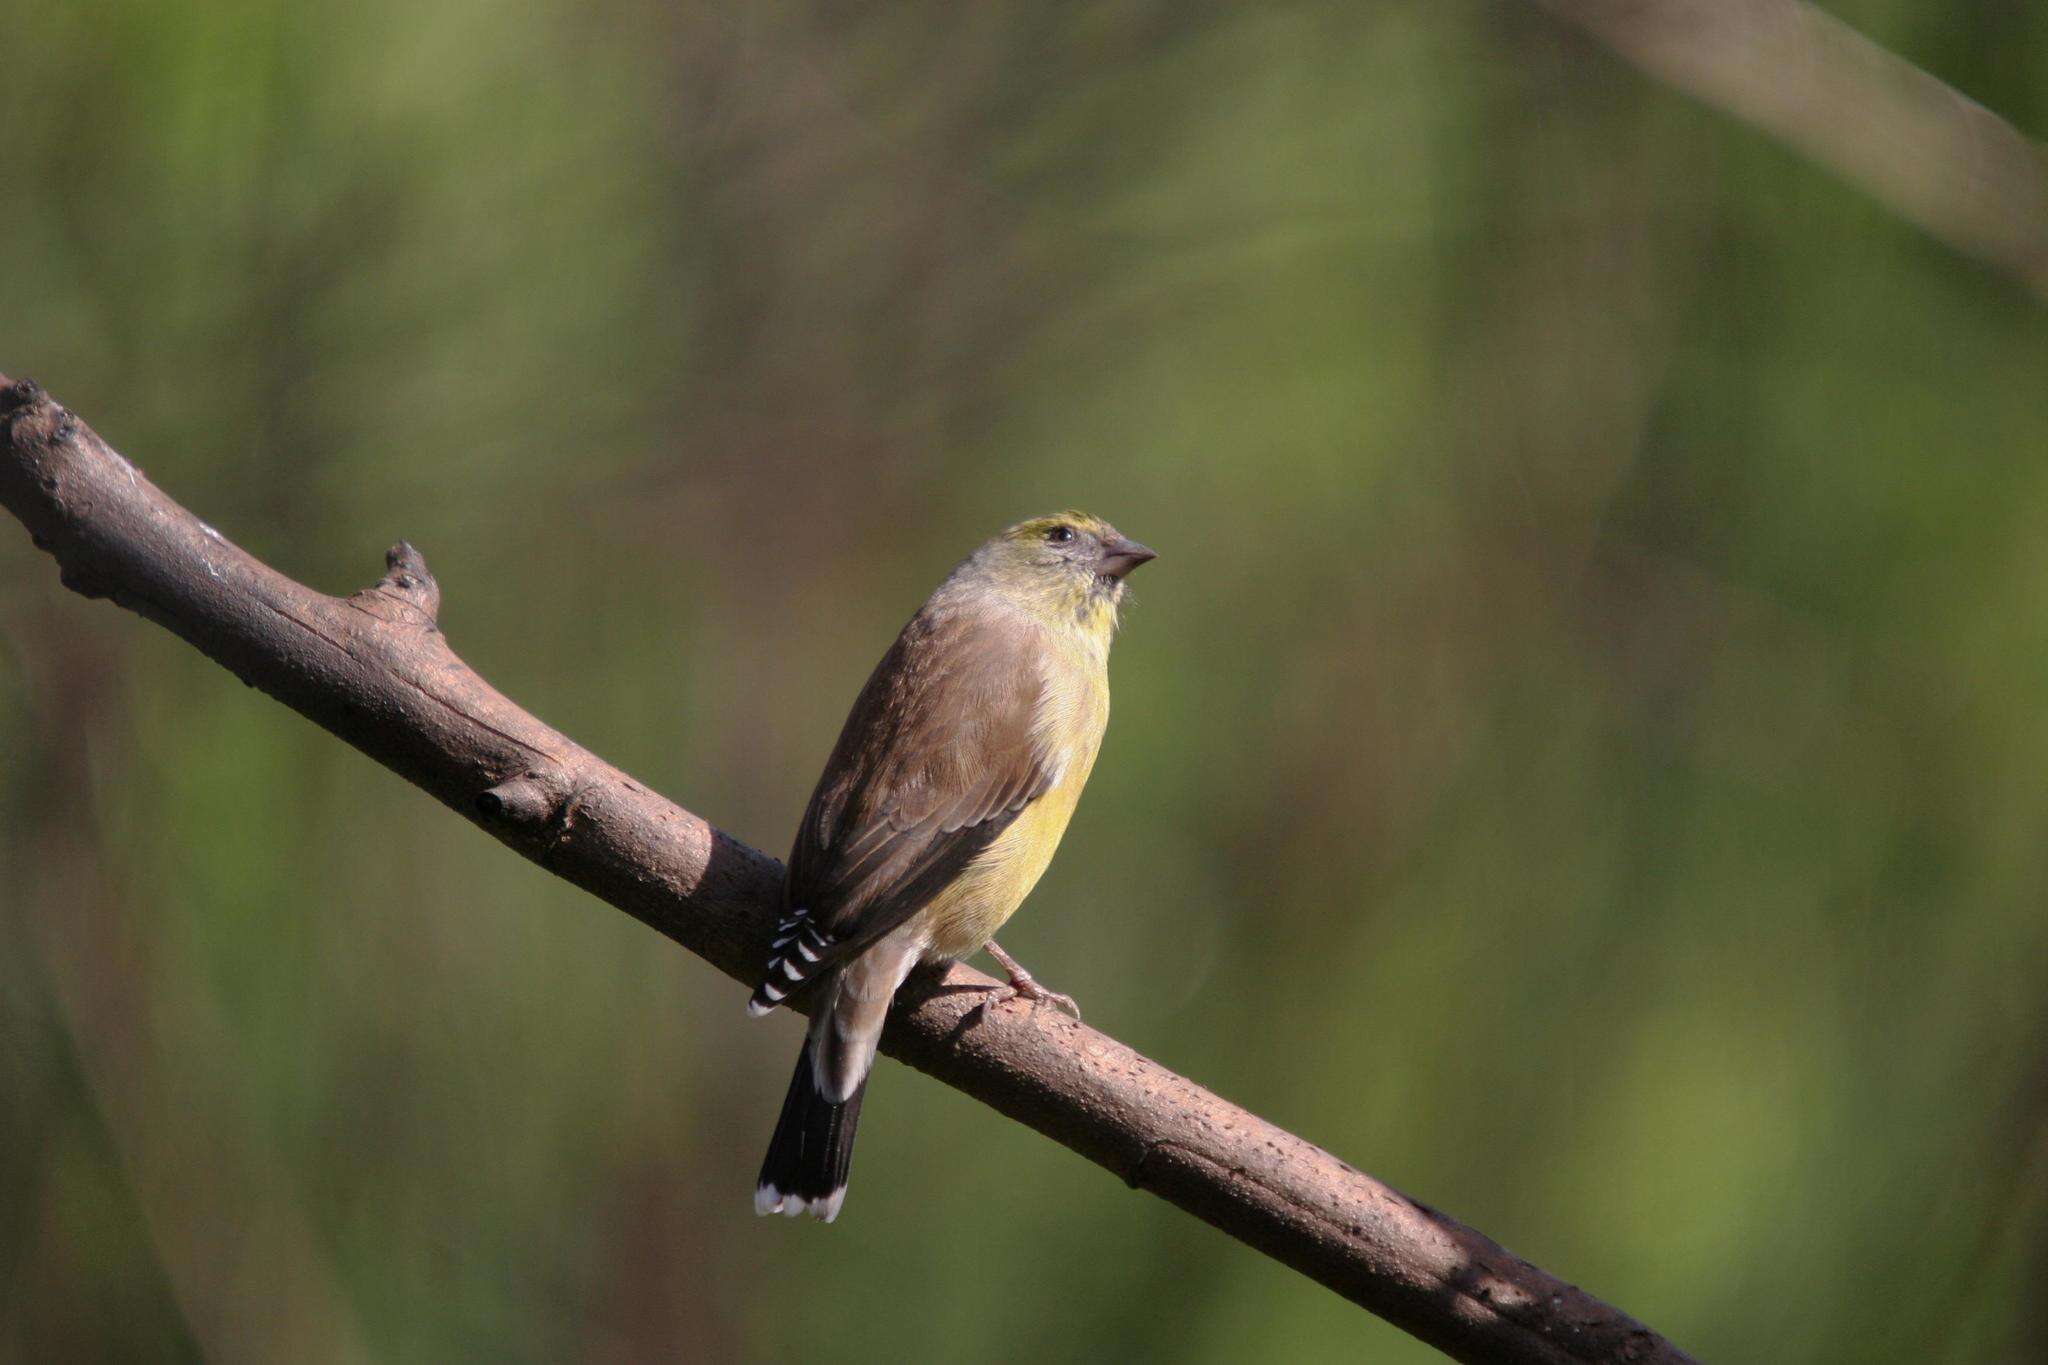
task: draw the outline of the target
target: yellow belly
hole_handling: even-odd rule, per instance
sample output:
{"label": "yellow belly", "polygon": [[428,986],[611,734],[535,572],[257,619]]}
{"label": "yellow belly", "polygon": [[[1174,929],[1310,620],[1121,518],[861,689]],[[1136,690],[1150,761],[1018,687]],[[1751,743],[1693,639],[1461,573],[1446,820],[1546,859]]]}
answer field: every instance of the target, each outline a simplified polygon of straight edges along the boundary
{"label": "yellow belly", "polygon": [[1074,755],[1058,783],[1021,812],[1015,821],[920,914],[921,928],[928,945],[927,958],[958,958],[972,954],[988,942],[1023,902],[1047,868],[1065,832],[1099,750],[1107,710],[1106,691],[1101,701],[1085,701],[1069,718],[1074,727]]}

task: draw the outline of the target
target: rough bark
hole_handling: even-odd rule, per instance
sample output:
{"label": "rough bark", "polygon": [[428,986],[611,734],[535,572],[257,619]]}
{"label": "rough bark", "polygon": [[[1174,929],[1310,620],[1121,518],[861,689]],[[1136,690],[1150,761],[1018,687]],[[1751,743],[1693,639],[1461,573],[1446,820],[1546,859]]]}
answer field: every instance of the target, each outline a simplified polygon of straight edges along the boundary
{"label": "rough bark", "polygon": [[[382,580],[343,599],[317,593],[255,560],[174,501],[34,385],[0,379],[0,501],[58,562],[64,584],[89,597],[106,597],[161,624],[240,677],[368,754],[543,867],[637,918],[747,985],[765,958],[782,869],[776,860],[713,828],[512,704],[460,660],[437,627],[439,588],[419,553],[403,542],[390,550]],[[1461,1360],[1495,1362],[1676,1362],[1691,1359],[1644,1325],[1501,1248],[1489,1239],[1065,1016],[1016,1003],[976,1012],[989,978],[958,965],[907,987],[890,1022],[883,1050],[1098,1162],[1134,1188],[1153,1192]]]}

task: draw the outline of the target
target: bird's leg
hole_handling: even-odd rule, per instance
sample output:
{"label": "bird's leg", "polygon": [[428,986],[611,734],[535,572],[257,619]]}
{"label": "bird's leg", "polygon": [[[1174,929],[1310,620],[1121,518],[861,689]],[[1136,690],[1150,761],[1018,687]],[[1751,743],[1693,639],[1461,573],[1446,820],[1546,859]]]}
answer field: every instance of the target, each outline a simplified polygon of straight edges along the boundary
{"label": "bird's leg", "polygon": [[1077,1021],[1082,1017],[1078,1005],[1071,996],[1046,989],[1015,959],[992,940],[985,945],[988,952],[1006,972],[1009,978],[1009,986],[996,988],[998,992],[984,1003],[991,1006],[1014,995],[1035,1003],[1048,1003],[1068,1011]]}

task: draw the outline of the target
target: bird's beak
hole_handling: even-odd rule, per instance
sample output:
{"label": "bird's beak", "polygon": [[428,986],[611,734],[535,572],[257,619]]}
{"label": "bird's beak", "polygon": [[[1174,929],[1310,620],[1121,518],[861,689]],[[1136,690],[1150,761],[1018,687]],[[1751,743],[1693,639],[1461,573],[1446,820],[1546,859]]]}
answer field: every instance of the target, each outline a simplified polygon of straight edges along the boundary
{"label": "bird's beak", "polygon": [[1142,544],[1117,534],[1104,541],[1096,566],[1098,573],[1115,580],[1120,580],[1137,567],[1157,557],[1156,552]]}

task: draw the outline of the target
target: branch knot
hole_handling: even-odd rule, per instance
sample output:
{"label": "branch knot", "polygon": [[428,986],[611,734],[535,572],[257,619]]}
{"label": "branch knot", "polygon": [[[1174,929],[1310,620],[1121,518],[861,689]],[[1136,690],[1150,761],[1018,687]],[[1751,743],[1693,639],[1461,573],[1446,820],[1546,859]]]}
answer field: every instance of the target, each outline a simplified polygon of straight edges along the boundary
{"label": "branch knot", "polygon": [[537,771],[528,771],[506,780],[478,795],[474,803],[477,813],[489,823],[535,833],[553,823],[564,808],[564,797],[556,792],[543,774]]}
{"label": "branch knot", "polygon": [[53,400],[35,381],[25,379],[0,388],[0,434],[11,445],[47,447],[65,443],[75,438],[81,426],[76,418]]}
{"label": "branch knot", "polygon": [[21,409],[33,406],[43,397],[43,391],[34,380],[24,379],[7,386],[4,390],[0,390],[0,416],[11,416]]}
{"label": "branch knot", "polygon": [[350,596],[347,600],[350,604],[388,624],[404,624],[427,630],[437,630],[441,593],[438,582],[428,567],[421,552],[407,541],[400,541],[386,552],[387,572],[377,583]]}

